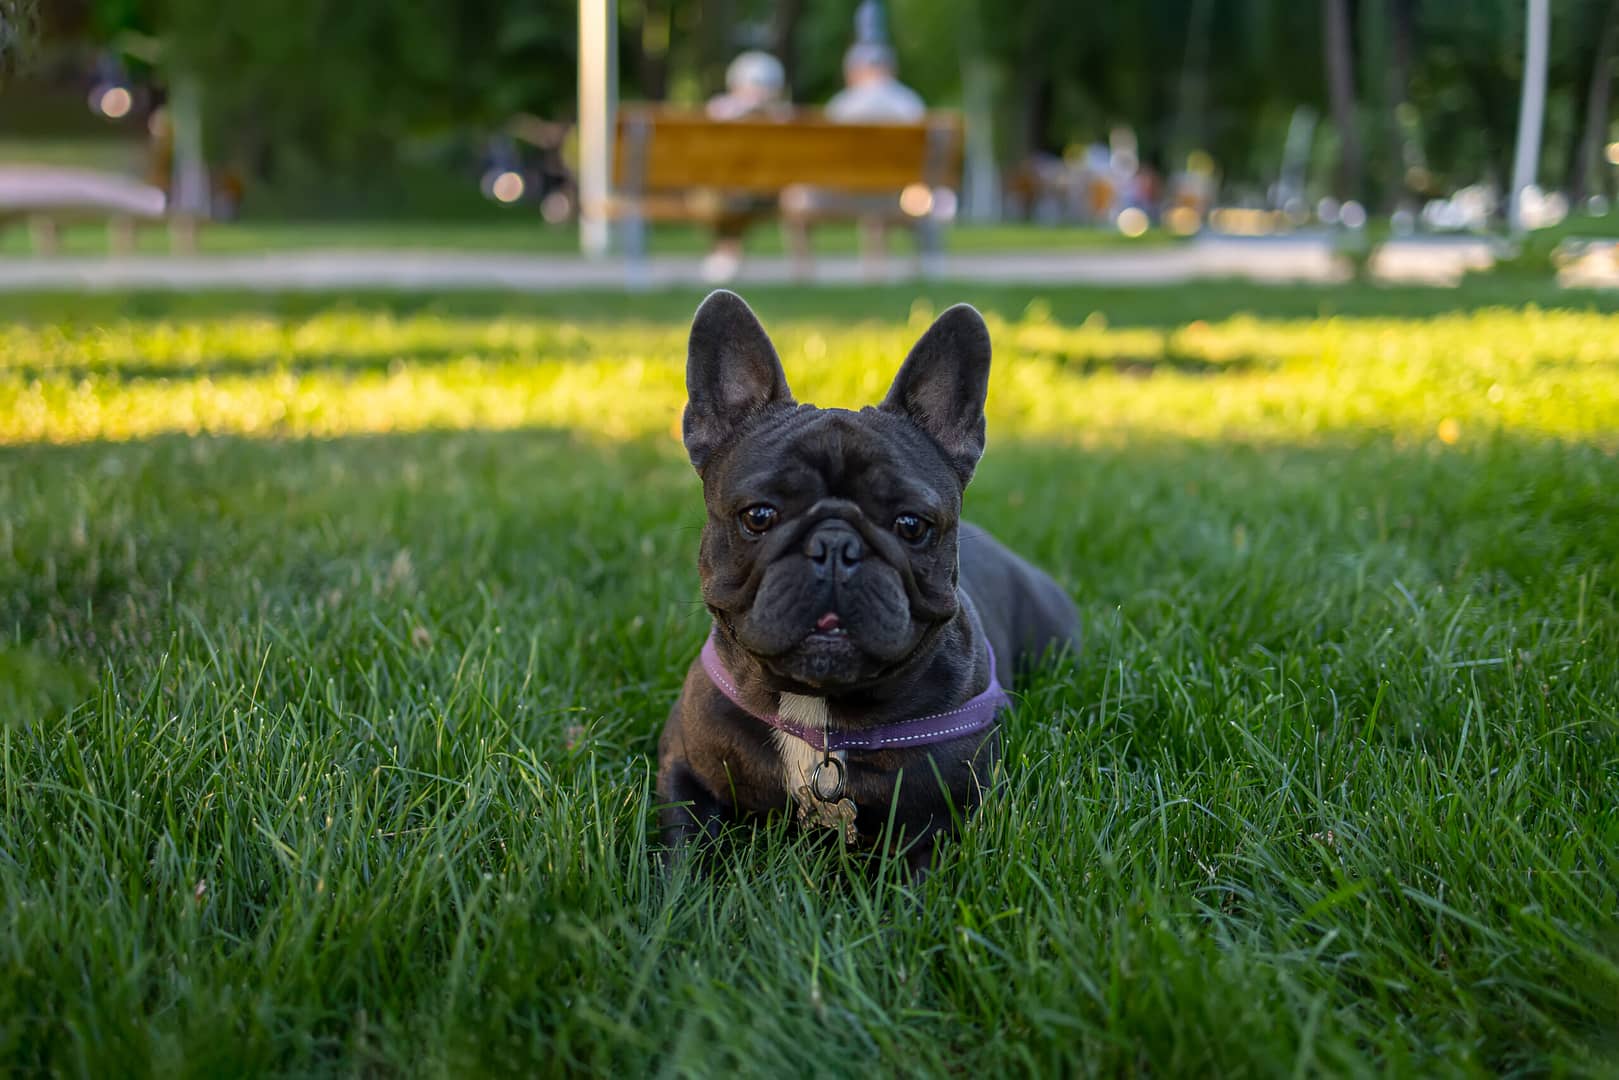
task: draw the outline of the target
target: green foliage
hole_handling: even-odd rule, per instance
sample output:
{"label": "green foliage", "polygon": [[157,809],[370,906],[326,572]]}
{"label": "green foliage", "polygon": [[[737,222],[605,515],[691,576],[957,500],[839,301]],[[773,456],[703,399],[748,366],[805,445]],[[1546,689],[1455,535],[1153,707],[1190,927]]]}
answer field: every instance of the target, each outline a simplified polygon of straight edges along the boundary
{"label": "green foliage", "polygon": [[323,0],[247,0],[223,5],[206,0],[100,0],[100,26],[111,41],[132,30],[156,36],[159,77],[190,71],[202,79],[207,120],[216,158],[274,170],[310,166],[375,179],[407,138],[466,127],[492,129],[524,110],[550,115],[571,112],[574,93],[575,12],[570,0],[512,0],[499,4],[466,4],[451,0],[404,3],[328,3]]}
{"label": "green foliage", "polygon": [[30,56],[36,31],[37,11],[36,0],[0,0],[0,86],[24,67]]}
{"label": "green foliage", "polygon": [[[990,452],[967,498],[972,518],[1050,567],[1078,598],[1088,628],[1085,655],[1035,678],[1008,719],[1004,784],[921,887],[777,827],[727,839],[711,879],[653,873],[648,753],[707,622],[695,593],[697,486],[672,435],[689,295],[400,299],[128,297],[7,301],[0,418],[41,386],[43,428],[5,431],[0,476],[0,1062],[19,1072],[155,1073],[1058,1074],[1595,1074],[1612,1068],[1619,996],[1619,599],[1615,315],[1529,308],[1434,316],[1495,294],[1214,286],[1199,290],[984,290],[998,345]],[[801,396],[839,405],[871,400],[928,314],[960,294],[871,290],[759,295]],[[1368,317],[1306,318],[1329,302]]]}
{"label": "green foliage", "polygon": [[[209,122],[217,155],[260,172],[308,165],[315,175],[369,178],[412,136],[456,130],[489,131],[520,110],[566,120],[574,112],[576,8],[570,0],[427,1],[410,3],[245,0],[223,5],[204,0],[92,0],[95,33],[116,47],[132,29],[161,42],[160,71],[195,70],[206,83]],[[1028,0],[995,6],[983,0],[890,0],[891,24],[903,77],[935,104],[960,104],[963,58],[980,57],[995,73],[1000,150],[1004,159],[1096,141],[1121,122],[1136,128],[1146,159],[1173,171],[1194,146],[1212,151],[1226,176],[1258,188],[1276,180],[1288,118],[1300,104],[1326,115],[1320,4],[1255,0],[1157,0],[1076,8],[1062,0]],[[1411,39],[1399,47],[1388,3],[1361,4],[1354,38],[1359,125],[1377,195],[1386,202],[1404,189],[1405,164],[1392,119],[1396,95],[1408,95],[1429,177],[1417,186],[1433,192],[1504,175],[1516,121],[1522,47],[1522,5],[1514,0],[1398,0],[1412,12]],[[820,104],[841,85],[840,59],[850,40],[855,0],[774,4],[759,0],[621,0],[619,66],[624,97],[656,96],[695,105],[719,87],[725,63],[742,47],[778,47],[790,62],[797,101]],[[1607,0],[1554,0],[1544,175],[1559,183],[1571,167]],[[1338,145],[1324,126],[1312,174],[1324,179]],[[1391,83],[1393,59],[1403,50],[1412,57],[1405,89]]]}

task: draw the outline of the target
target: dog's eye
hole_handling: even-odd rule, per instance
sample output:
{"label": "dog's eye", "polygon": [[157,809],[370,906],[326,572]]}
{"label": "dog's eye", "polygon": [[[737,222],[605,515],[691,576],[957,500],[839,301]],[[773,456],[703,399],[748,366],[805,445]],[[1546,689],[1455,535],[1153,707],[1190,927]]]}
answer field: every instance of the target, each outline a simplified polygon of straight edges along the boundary
{"label": "dog's eye", "polygon": [[902,540],[912,544],[919,544],[923,542],[931,535],[932,527],[927,521],[914,514],[908,513],[903,513],[896,518],[893,527],[895,532]]}
{"label": "dog's eye", "polygon": [[743,527],[748,533],[756,535],[761,534],[771,528],[778,520],[778,511],[773,507],[767,504],[756,504],[743,510],[740,515],[740,520]]}

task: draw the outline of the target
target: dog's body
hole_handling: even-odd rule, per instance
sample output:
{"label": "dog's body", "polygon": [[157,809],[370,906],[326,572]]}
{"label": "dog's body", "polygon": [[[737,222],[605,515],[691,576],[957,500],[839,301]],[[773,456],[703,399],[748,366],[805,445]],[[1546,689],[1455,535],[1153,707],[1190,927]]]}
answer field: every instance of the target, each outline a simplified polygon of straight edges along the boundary
{"label": "dog's body", "polygon": [[1052,580],[975,527],[960,528],[961,495],[982,451],[990,340],[978,313],[962,305],[943,314],[910,354],[883,405],[854,412],[796,404],[765,332],[740,298],[720,291],[706,301],[694,319],[688,368],[686,446],[703,481],[708,514],[699,561],[704,599],[715,618],[714,648],[732,692],[722,692],[709,669],[694,661],[660,741],[658,785],[666,841],[672,849],[725,823],[796,806],[801,820],[843,826],[848,837],[873,841],[892,822],[914,866],[926,865],[936,836],[976,805],[999,749],[994,726],[918,746],[838,752],[845,789],[825,801],[816,796],[811,774],[828,752],[761,719],[774,714],[804,730],[860,731],[951,712],[991,685],[990,656],[1002,685],[1051,648],[1078,645],[1078,618],[1070,600]]}

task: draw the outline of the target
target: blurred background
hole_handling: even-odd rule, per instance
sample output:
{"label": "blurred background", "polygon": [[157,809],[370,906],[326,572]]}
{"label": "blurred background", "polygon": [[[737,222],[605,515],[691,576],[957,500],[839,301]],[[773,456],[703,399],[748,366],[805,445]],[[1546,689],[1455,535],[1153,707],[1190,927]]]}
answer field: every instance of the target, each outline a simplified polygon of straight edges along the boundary
{"label": "blurred background", "polygon": [[[5,86],[0,95],[0,225],[0,250],[13,254],[141,249],[237,251],[323,245],[401,245],[550,253],[687,254],[715,281],[735,276],[745,253],[783,257],[804,277],[816,252],[857,252],[868,271],[891,246],[927,258],[948,251],[1093,249],[1218,237],[1293,238],[1365,262],[1388,240],[1453,244],[1440,275],[1508,257],[1568,267],[1594,251],[1602,268],[1619,148],[1610,107],[1619,0],[1150,0],[1130,5],[968,0],[519,0],[325,3],[321,0],[0,0]],[[915,135],[891,139],[825,130],[890,123]],[[161,218],[169,228],[152,239],[136,227]]]}

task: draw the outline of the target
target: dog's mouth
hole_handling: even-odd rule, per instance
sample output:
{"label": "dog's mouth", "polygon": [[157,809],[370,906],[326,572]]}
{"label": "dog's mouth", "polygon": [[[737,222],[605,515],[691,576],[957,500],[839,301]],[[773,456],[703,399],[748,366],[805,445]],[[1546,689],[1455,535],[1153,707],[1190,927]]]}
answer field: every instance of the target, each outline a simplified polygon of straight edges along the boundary
{"label": "dog's mouth", "polygon": [[782,654],[759,658],[770,672],[795,686],[824,691],[858,682],[871,673],[872,661],[839,616],[828,611],[814,622],[791,648]]}
{"label": "dog's mouth", "polygon": [[759,665],[775,689],[809,694],[860,689],[882,680],[909,662],[920,645],[929,639],[937,627],[910,622],[903,643],[890,640],[898,636],[889,613],[860,608],[840,611],[836,597],[828,597],[807,611],[772,625],[767,617],[755,625],[752,608],[738,617],[715,605],[708,605],[724,635]]}
{"label": "dog's mouth", "polygon": [[807,642],[835,642],[848,639],[848,630],[842,625],[840,617],[834,612],[828,611],[820,617],[804,639]]}

